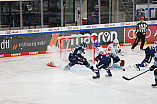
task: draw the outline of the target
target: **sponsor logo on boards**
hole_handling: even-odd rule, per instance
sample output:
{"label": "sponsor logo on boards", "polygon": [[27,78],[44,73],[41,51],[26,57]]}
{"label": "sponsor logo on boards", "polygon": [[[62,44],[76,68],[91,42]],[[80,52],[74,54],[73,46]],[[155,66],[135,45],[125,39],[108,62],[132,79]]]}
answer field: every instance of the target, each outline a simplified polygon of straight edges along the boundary
{"label": "sponsor logo on boards", "polygon": [[0,44],[0,49],[9,49],[9,41],[11,40],[3,40]]}
{"label": "sponsor logo on boards", "polygon": [[11,49],[16,50],[17,48],[17,44],[13,45],[13,48]]}

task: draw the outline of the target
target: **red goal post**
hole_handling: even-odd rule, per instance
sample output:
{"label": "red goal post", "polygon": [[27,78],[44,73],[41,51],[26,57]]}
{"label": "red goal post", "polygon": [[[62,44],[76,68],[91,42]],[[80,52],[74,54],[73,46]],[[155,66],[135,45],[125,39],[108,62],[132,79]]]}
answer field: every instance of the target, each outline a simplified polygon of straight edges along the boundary
{"label": "red goal post", "polygon": [[[87,46],[85,50],[85,54],[81,54],[89,61],[90,61],[94,62],[95,60],[95,56],[94,58],[95,54],[94,44],[95,42],[95,36],[85,35],[71,35],[73,36],[68,36],[58,37],[57,43],[55,48],[57,47],[56,51],[54,54],[52,51],[52,55],[53,57],[51,61],[53,61],[50,63],[55,64],[57,63],[58,64],[64,62],[68,63],[69,62],[68,59],[69,54],[73,49],[74,48],[77,46],[80,46],[82,42],[84,42],[88,45]],[[58,65],[54,65],[54,66],[58,66]],[[60,67],[61,64],[59,65]],[[58,62],[55,62],[56,61]]]}

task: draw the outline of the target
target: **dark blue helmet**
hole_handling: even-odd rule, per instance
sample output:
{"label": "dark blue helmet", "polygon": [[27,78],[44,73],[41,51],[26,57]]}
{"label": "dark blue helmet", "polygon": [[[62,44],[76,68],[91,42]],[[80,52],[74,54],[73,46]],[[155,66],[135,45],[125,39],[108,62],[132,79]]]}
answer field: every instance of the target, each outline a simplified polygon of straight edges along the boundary
{"label": "dark blue helmet", "polygon": [[156,47],[156,52],[157,50],[157,45]]}
{"label": "dark blue helmet", "polygon": [[81,45],[82,46],[85,48],[87,47],[87,45],[84,41]]}
{"label": "dark blue helmet", "polygon": [[97,42],[93,44],[95,45],[93,46],[99,47],[101,45],[99,44],[101,43]]}

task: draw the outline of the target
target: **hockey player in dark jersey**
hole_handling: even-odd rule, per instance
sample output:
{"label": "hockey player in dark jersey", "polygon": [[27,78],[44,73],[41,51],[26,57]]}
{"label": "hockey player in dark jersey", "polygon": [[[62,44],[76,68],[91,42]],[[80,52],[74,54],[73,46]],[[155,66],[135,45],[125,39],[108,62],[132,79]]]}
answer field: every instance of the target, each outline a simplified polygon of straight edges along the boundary
{"label": "hockey player in dark jersey", "polygon": [[[154,65],[151,66],[149,70],[152,71],[154,70],[155,82],[155,84],[150,85],[153,86],[157,86],[157,55],[156,53]],[[157,46],[156,49],[157,51]]]}
{"label": "hockey player in dark jersey", "polygon": [[70,67],[74,66],[76,64],[84,65],[89,68],[93,71],[94,71],[93,66],[90,66],[90,65],[85,57],[82,56],[82,54],[85,54],[85,49],[87,46],[88,45],[84,42],[80,45],[82,46],[79,46],[75,47],[69,55],[69,60],[70,62],[67,66],[66,65],[64,69],[67,70],[65,69],[69,69],[70,71]]}
{"label": "hockey player in dark jersey", "polygon": [[140,40],[141,38],[142,43],[141,41],[140,49],[143,50],[144,45],[145,41],[145,37],[147,30],[148,32],[148,27],[146,23],[144,21],[144,17],[141,17],[140,20],[140,24],[139,22],[136,26],[136,38],[132,47],[131,48],[132,52],[133,51],[135,47],[136,47]]}
{"label": "hockey player in dark jersey", "polygon": [[109,66],[111,62],[111,57],[115,57],[114,58],[117,56],[113,53],[109,53],[109,52],[105,50],[101,50],[103,51],[100,51],[99,55],[94,59],[98,62],[99,61],[98,65],[97,63],[96,65],[97,69],[94,69],[96,76],[91,77],[94,79],[99,78],[100,78],[100,74],[99,70],[101,69],[105,69],[107,71],[108,75],[106,75],[111,77],[112,76]]}
{"label": "hockey player in dark jersey", "polygon": [[135,66],[140,72],[140,67],[145,67],[149,65],[152,59],[153,56],[154,58],[155,54],[156,52],[157,54],[157,45],[156,47],[150,46],[148,46],[145,50],[145,59],[140,63],[142,64],[136,64]]}

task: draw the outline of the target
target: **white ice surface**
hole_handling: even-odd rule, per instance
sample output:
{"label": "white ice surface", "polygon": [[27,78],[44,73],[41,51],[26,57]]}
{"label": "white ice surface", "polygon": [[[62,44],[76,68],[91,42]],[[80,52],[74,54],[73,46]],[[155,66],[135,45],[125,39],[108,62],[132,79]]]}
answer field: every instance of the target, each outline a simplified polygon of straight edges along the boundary
{"label": "white ice surface", "polygon": [[[101,70],[101,79],[92,79],[92,76],[95,75],[92,71],[83,66],[76,66],[72,67],[70,71],[65,71],[61,68],[50,68],[46,66],[49,60],[49,54],[43,54],[45,55],[26,56],[10,58],[1,58],[0,61],[0,104],[157,104],[157,88],[152,88],[151,85],[154,81],[154,77],[153,72],[148,72],[132,80],[128,81],[121,79],[123,75],[129,78],[138,74],[148,69],[149,68],[142,68],[141,71],[137,71],[132,67],[125,71],[118,69],[112,69],[111,71],[114,77],[105,77],[106,73],[107,74],[105,70]],[[144,51],[140,51],[138,45],[134,52],[130,51],[130,46],[126,46],[121,48],[125,51],[125,56],[119,56],[126,61],[126,66],[135,64],[141,62],[144,58]]]}

